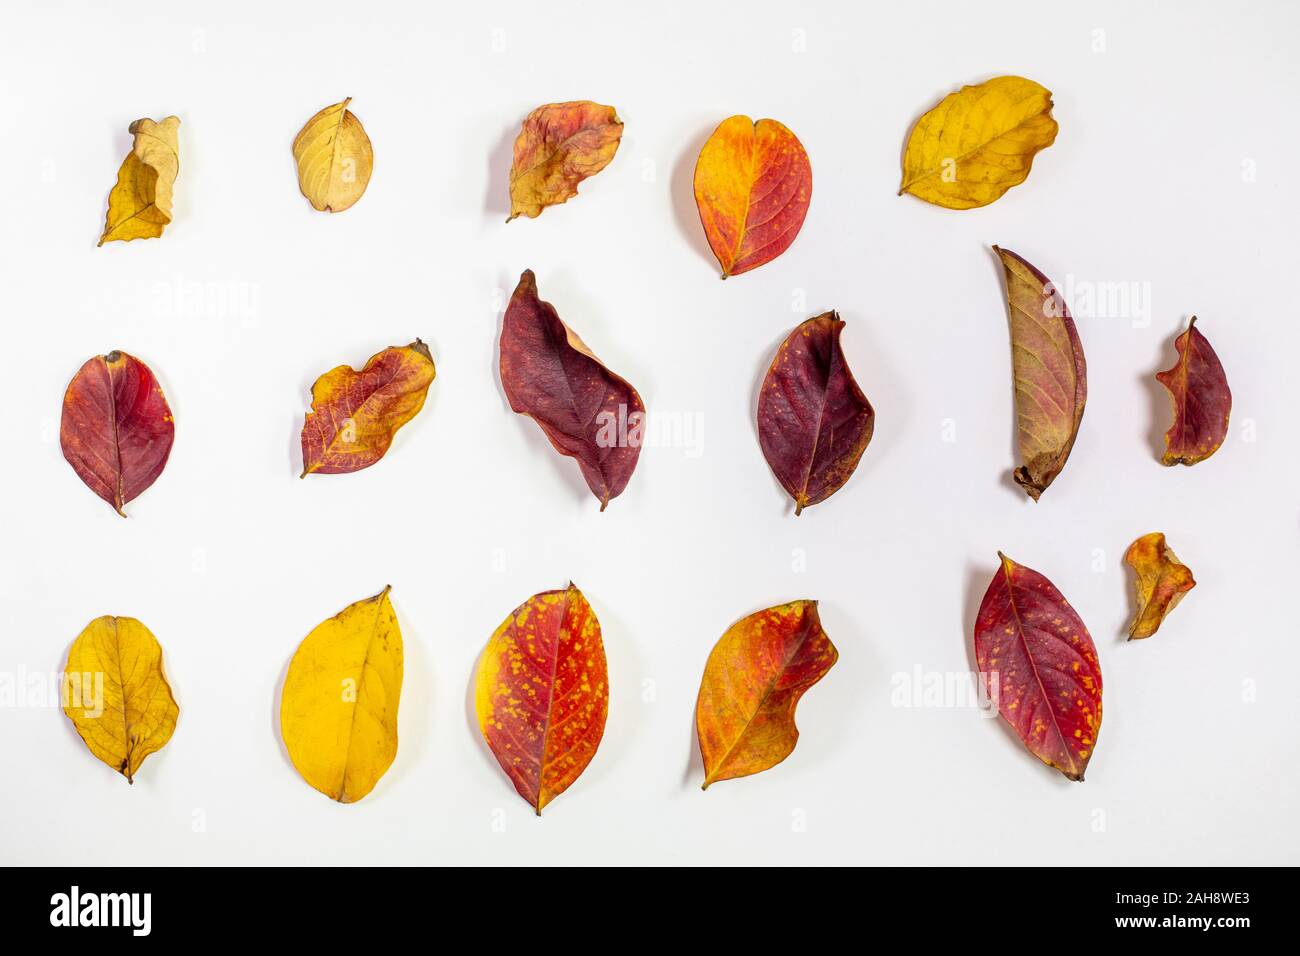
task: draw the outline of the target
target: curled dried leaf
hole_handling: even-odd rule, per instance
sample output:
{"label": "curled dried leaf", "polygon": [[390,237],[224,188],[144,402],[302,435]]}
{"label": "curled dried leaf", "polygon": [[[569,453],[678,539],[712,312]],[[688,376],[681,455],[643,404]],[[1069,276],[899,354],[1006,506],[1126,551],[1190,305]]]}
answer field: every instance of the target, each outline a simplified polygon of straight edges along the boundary
{"label": "curled dried leaf", "polygon": [[611,162],[620,143],[623,125],[613,108],[585,100],[539,106],[525,119],[514,144],[513,162],[510,174],[511,214],[507,222],[521,216],[535,218],[548,206],[563,203],[577,194],[578,184],[601,171]]}
{"label": "curled dried leaf", "polygon": [[91,621],[72,644],[62,678],[64,711],[93,755],[132,781],[145,759],[166,745],[174,732],[179,711],[164,673],[161,646],[149,629],[135,618],[103,616]]}
{"label": "curled dried leaf", "polygon": [[128,129],[134,138],[132,149],[120,167],[117,182],[110,193],[104,231],[98,243],[160,237],[173,216],[173,192],[179,169],[178,150],[179,117],[170,116],[159,122],[146,118],[135,120]]}
{"label": "curled dried leaf", "polygon": [[292,148],[298,172],[300,190],[317,211],[339,212],[348,209],[359,200],[367,188],[373,169],[373,152],[371,143],[359,119],[347,108],[351,101],[350,97],[338,103],[323,108],[309,120],[295,138]]}
{"label": "curled dried leaf", "polygon": [[1186,331],[1174,341],[1179,358],[1172,368],[1156,374],[1156,379],[1170,391],[1174,409],[1174,421],[1165,436],[1165,450],[1161,460],[1164,465],[1193,465],[1208,458],[1220,448],[1227,435],[1232,399],[1225,372],[1207,338],[1195,327],[1196,319],[1193,315]]}
{"label": "curled dried leaf", "polygon": [[1168,547],[1163,533],[1153,532],[1140,537],[1131,544],[1123,560],[1136,571],[1135,585],[1139,610],[1130,628],[1130,640],[1148,638],[1157,631],[1164,619],[1196,583],[1191,570],[1178,559],[1172,549]]}

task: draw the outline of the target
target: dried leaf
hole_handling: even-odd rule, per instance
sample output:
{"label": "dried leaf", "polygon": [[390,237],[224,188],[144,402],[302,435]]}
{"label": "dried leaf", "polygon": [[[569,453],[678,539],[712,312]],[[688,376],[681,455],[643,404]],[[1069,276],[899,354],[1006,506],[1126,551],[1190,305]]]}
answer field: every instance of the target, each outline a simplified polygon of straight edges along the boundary
{"label": "dried leaf", "polygon": [[581,591],[570,583],[567,589],[538,593],[516,608],[492,635],[481,657],[475,679],[475,709],[484,740],[521,797],[540,815],[543,808],[576,781],[594,756],[602,738],[608,710],[608,672],[599,621]]}
{"label": "dried leaf", "polygon": [[147,118],[138,119],[130,125],[129,131],[134,137],[132,150],[120,167],[117,181],[110,193],[105,227],[98,246],[110,241],[160,237],[172,218],[173,191],[179,168],[177,131],[180,124],[179,117],[170,116],[157,123]]}
{"label": "dried leaf", "polygon": [[339,212],[348,209],[359,200],[367,188],[373,169],[373,153],[371,143],[360,121],[347,108],[351,101],[351,97],[322,109],[309,120],[295,138],[292,151],[297,165],[300,190],[317,211]]}
{"label": "dried leaf", "polygon": [[601,503],[601,511],[626,488],[639,458],[645,425],[645,407],[639,394],[629,383],[602,364],[574,332],[563,323],[552,305],[539,299],[534,273],[529,269],[523,273],[504,315],[500,344],[500,375],[511,409],[534,419],[559,454],[575,458],[589,487]]}
{"label": "dried leaf", "polygon": [[696,707],[697,734],[705,771],[704,790],[717,781],[755,774],[782,762],[793,750],[800,735],[793,718],[801,696],[831,669],[839,655],[820,624],[816,601],[800,600],[753,613],[730,627],[711,650],[703,675]]}
{"label": "dried leaf", "polygon": [[507,223],[520,215],[535,219],[545,207],[563,203],[577,194],[578,184],[601,171],[611,162],[620,143],[623,125],[613,108],[588,101],[575,101],[539,106],[524,121],[514,144],[513,163],[510,173],[511,214]]}
{"label": "dried leaf", "polygon": [[845,324],[835,312],[828,312],[797,325],[780,347],[761,385],[757,415],[759,439],[765,457],[779,481],[795,501],[797,516],[805,507],[825,500],[848,481],[871,439],[874,427],[874,410],[859,387],[847,365],[840,347],[840,333]]}
{"label": "dried leaf", "polygon": [[390,587],[386,587],[377,595],[354,603],[313,629],[297,648],[286,674],[281,698],[280,723],[282,738],[295,768],[312,787],[341,803],[353,803],[368,795],[393,762],[398,748],[397,723],[404,663],[402,635],[389,597]]}
{"label": "dried leaf", "polygon": [[1164,619],[1196,583],[1190,569],[1179,560],[1172,549],[1168,547],[1163,533],[1153,532],[1140,537],[1131,544],[1124,557],[1125,563],[1133,567],[1136,573],[1136,590],[1139,609],[1130,629],[1130,640],[1150,637],[1156,632]]}
{"label": "dried leaf", "polygon": [[1072,780],[1081,781],[1095,746],[1102,718],[1102,676],[1094,644],[1082,620],[1051,582],[1038,572],[1018,564],[999,552],[1000,566],[983,599],[975,622],[974,641],[977,664],[991,699],[1031,753]]}
{"label": "dried leaf", "polygon": [[371,357],[360,372],[345,364],[335,368],[316,379],[312,389],[312,407],[305,418],[301,439],[304,468],[302,475],[351,473],[371,466],[385,455],[397,431],[420,412],[436,372],[429,348],[419,339],[404,347],[390,347]]}
{"label": "dried leaf", "polygon": [[124,506],[153,484],[165,467],[174,441],[174,418],[154,374],[142,361],[118,350],[90,359],[80,368],[67,387],[64,398],[60,434],[63,455],[84,483],[125,518]]}
{"label": "dried leaf", "polygon": [[987,205],[1026,179],[1037,152],[1053,144],[1059,127],[1050,113],[1053,105],[1050,91],[1035,82],[1016,76],[1001,76],[951,93],[915,123],[904,153],[902,183],[899,190],[945,208],[964,209]]}
{"label": "dried leaf", "polygon": [[808,156],[798,138],[781,123],[766,118],[754,123],[748,116],[736,115],[722,122],[702,148],[694,173],[694,194],[706,237],[721,266],[723,278],[747,272],[778,257],[793,243],[807,215],[812,189],[812,173]]}
{"label": "dried leaf", "polygon": [[1005,267],[1019,443],[1023,466],[1015,470],[1013,478],[1035,502],[1063,469],[1076,439],[1087,398],[1086,363],[1077,331],[1066,305],[1052,283],[1038,270],[1015,253],[993,246]]}
{"label": "dried leaf", "polygon": [[146,626],[134,618],[103,616],[91,621],[72,644],[62,678],[64,710],[92,754],[132,782],[145,759],[165,746],[173,734],[179,712],[164,672],[161,646]]}
{"label": "dried leaf", "polygon": [[1174,341],[1179,358],[1171,369],[1156,374],[1156,379],[1170,391],[1174,407],[1174,421],[1165,436],[1165,450],[1161,460],[1164,465],[1184,464],[1190,466],[1206,459],[1218,450],[1226,437],[1231,409],[1231,395],[1224,371],[1215,352],[1206,338],[1195,326],[1196,317],[1192,316],[1186,331]]}

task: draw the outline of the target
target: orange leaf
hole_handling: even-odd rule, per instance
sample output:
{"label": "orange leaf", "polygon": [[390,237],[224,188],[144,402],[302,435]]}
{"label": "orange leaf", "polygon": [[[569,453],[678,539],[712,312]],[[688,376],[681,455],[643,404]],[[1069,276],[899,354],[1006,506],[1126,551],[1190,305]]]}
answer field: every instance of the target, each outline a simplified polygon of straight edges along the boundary
{"label": "orange leaf", "polygon": [[510,176],[511,214],[507,222],[521,215],[535,219],[546,206],[563,203],[577,194],[577,184],[601,171],[611,162],[620,143],[623,125],[613,108],[588,101],[576,101],[540,106],[525,119],[514,145],[514,156]]}
{"label": "orange leaf", "polygon": [[1166,616],[1195,585],[1191,570],[1181,562],[1167,545],[1164,533],[1154,532],[1140,537],[1131,544],[1124,557],[1125,563],[1134,568],[1136,575],[1136,590],[1139,609],[1130,629],[1130,640],[1148,638],[1156,632]]}
{"label": "orange leaf", "polygon": [[694,195],[708,242],[722,267],[722,277],[741,274],[775,259],[791,245],[801,228],[808,209],[812,188],[812,176],[809,158],[797,136],[776,120],[763,119],[755,123],[748,116],[736,115],[722,122],[702,148],[694,173]]}
{"label": "orange leaf", "polygon": [[806,690],[820,680],[836,662],[839,654],[820,624],[816,601],[800,600],[753,613],[728,629],[714,647],[706,663],[696,707],[697,733],[705,770],[704,790],[713,782],[756,774],[781,762],[793,751],[800,733],[794,722],[795,707]]}
{"label": "orange leaf", "polygon": [[476,676],[475,709],[485,741],[522,798],[540,815],[543,808],[577,779],[594,756],[602,738],[608,710],[608,674],[599,621],[581,591],[570,583],[567,589],[536,594],[514,610],[492,635],[481,657]]}
{"label": "orange leaf", "polygon": [[312,409],[306,416],[301,436],[304,469],[302,475],[350,473],[371,466],[385,455],[397,430],[412,419],[421,409],[436,372],[429,348],[419,339],[405,347],[390,347],[371,357],[360,373],[344,364],[320,376],[312,387]]}

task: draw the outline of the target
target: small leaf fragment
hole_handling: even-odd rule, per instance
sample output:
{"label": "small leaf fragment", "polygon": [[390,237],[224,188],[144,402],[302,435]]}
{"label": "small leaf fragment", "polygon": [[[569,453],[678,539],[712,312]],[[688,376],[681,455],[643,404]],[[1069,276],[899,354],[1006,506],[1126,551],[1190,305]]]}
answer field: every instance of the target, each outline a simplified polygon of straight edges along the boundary
{"label": "small leaf fragment", "polygon": [[513,411],[533,418],[558,453],[576,459],[587,485],[601,503],[601,510],[625,490],[638,461],[645,429],[645,406],[635,387],[607,368],[561,320],[551,304],[539,299],[534,272],[525,270],[505,312],[500,341],[500,378]]}
{"label": "small leaf fragment", "polygon": [[795,501],[797,516],[805,507],[825,500],[848,481],[871,439],[874,428],[874,410],[856,382],[840,348],[840,334],[845,324],[834,311],[809,319],[797,326],[780,346],[761,385],[757,413],[759,439],[762,451],[778,480]]}
{"label": "small leaf fragment", "polygon": [[1045,576],[998,553],[1000,566],[984,596],[975,622],[974,641],[977,665],[990,699],[1030,752],[1071,779],[1081,782],[1095,746],[1102,718],[1102,676],[1096,650],[1088,630],[1069,603]]}
{"label": "small leaf fragment", "polygon": [[1077,436],[1087,398],[1087,375],[1086,362],[1077,330],[1064,301],[1052,283],[1040,271],[1013,252],[993,246],[1005,268],[1019,446],[1023,465],[1013,472],[1014,479],[1035,502],[1063,469]]}
{"label": "small leaf fragment", "polygon": [[334,213],[346,210],[358,201],[365,192],[373,170],[373,152],[370,140],[361,123],[347,108],[351,101],[350,97],[338,103],[323,108],[308,121],[295,138],[292,148],[298,172],[300,190],[316,210]]}
{"label": "small leaf fragment", "polygon": [[173,216],[173,192],[179,169],[178,150],[179,117],[169,116],[159,123],[145,117],[134,121],[128,129],[134,138],[132,149],[120,167],[117,181],[110,193],[104,231],[98,243],[160,237]]}
{"label": "small leaf fragment", "polygon": [[545,207],[563,203],[577,194],[578,184],[601,171],[611,162],[620,143],[623,125],[613,108],[585,100],[543,105],[534,110],[524,121],[514,144],[512,167],[510,173],[511,214],[507,222],[521,216],[536,218]]}
{"label": "small leaf fragment", "polygon": [[145,759],[168,744],[180,713],[164,673],[161,645],[148,628],[135,618],[103,616],[91,621],[71,645],[62,678],[64,711],[93,755],[132,782]]}
{"label": "small leaf fragment", "polygon": [[1197,319],[1193,315],[1186,331],[1174,341],[1179,358],[1171,369],[1156,374],[1156,378],[1171,393],[1174,409],[1174,421],[1165,436],[1165,449],[1161,461],[1166,466],[1181,464],[1190,466],[1208,458],[1220,448],[1227,435],[1232,400],[1225,373],[1215,352],[1208,340],[1195,326]]}
{"label": "small leaf fragment", "polygon": [[371,466],[385,455],[397,431],[420,411],[437,372],[428,347],[418,339],[404,347],[389,347],[371,357],[360,372],[344,364],[320,376],[313,385],[311,410],[307,413],[301,435],[304,470],[301,475],[351,473]]}
{"label": "small leaf fragment", "polygon": [[1136,571],[1135,585],[1139,609],[1130,629],[1130,640],[1143,639],[1154,635],[1166,617],[1196,583],[1191,570],[1178,559],[1172,549],[1168,547],[1163,533],[1153,532],[1136,539],[1125,552],[1124,561]]}
{"label": "small leaf fragment", "polygon": [[694,195],[707,241],[722,268],[722,278],[743,273],[776,259],[793,243],[801,228],[809,207],[812,189],[812,173],[809,158],[800,140],[782,123],[767,118],[754,122],[748,116],[734,115],[721,123],[703,146],[694,171]]}
{"label": "small leaf fragment", "polygon": [[60,429],[62,454],[84,483],[125,518],[124,506],[153,484],[165,468],[174,440],[174,418],[156,377],[145,363],[124,352],[118,350],[87,360],[74,376],[65,391]]}
{"label": "small leaf fragment", "polygon": [[401,632],[389,595],[391,588],[385,587],[378,595],[353,603],[312,630],[297,648],[286,674],[281,698],[280,725],[282,738],[295,768],[312,787],[341,803],[353,803],[368,795],[393,762],[398,748],[398,711],[404,671],[404,650]]}
{"label": "small leaf fragment", "polygon": [[796,707],[803,694],[830,670],[839,654],[820,624],[816,600],[799,600],[756,612],[732,625],[713,647],[706,664],[697,700],[696,728],[705,771],[704,790],[715,782],[759,773],[783,761],[794,749],[800,735],[794,720]]}
{"label": "small leaf fragment", "polygon": [[576,781],[594,756],[602,738],[608,712],[608,672],[599,621],[581,591],[571,583],[566,589],[537,593],[511,612],[490,638],[481,657],[475,677],[475,708],[481,732],[488,746],[521,797],[540,815],[544,807]]}
{"label": "small leaf fragment", "polygon": [[1018,76],[1001,76],[951,93],[917,121],[910,134],[904,153],[902,181],[899,191],[949,209],[966,209],[987,205],[1027,178],[1036,154],[1053,143],[1059,127],[1051,114],[1052,93],[1033,81]]}

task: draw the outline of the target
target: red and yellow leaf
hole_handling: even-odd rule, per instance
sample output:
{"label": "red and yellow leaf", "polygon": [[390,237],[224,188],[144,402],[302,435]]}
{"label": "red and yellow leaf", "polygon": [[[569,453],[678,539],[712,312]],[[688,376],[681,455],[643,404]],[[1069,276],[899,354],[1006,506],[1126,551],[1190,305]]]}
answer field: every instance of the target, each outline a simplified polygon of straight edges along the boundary
{"label": "red and yellow leaf", "polygon": [[1196,317],[1192,316],[1186,331],[1174,341],[1179,357],[1173,368],[1156,374],[1156,379],[1170,391],[1174,407],[1174,421],[1165,436],[1165,449],[1161,461],[1168,466],[1178,464],[1193,465],[1213,455],[1223,443],[1227,433],[1232,399],[1224,371],[1214,350],[1203,334],[1195,327]]}
{"label": "red and yellow leaf", "polygon": [[801,322],[780,346],[761,386],[757,414],[759,440],[764,455],[780,483],[795,501],[797,516],[805,507],[825,500],[848,481],[872,437],[874,426],[874,410],[851,374],[840,346],[840,334],[845,324],[834,311]]}
{"label": "red and yellow leaf", "polygon": [[516,608],[491,636],[480,660],[475,681],[475,709],[484,740],[521,797],[540,815],[543,808],[575,782],[593,758],[602,738],[608,710],[608,672],[599,621],[582,592],[571,583],[567,589],[538,593]]}
{"label": "red and yellow leaf", "polygon": [[551,303],[540,300],[533,271],[524,271],[504,315],[500,344],[500,371],[502,384],[513,411],[534,419],[558,453],[576,459],[587,484],[601,504],[601,511],[625,489],[637,464],[645,429],[645,406],[635,388],[600,362],[576,334],[563,323]]}
{"label": "red and yellow leaf", "polygon": [[820,624],[816,601],[800,600],[754,613],[731,626],[711,650],[703,675],[696,708],[697,733],[705,771],[704,789],[715,782],[759,773],[783,761],[793,750],[800,735],[794,721],[796,707],[802,695],[831,669],[839,654]]}
{"label": "red and yellow leaf", "polygon": [[312,407],[306,417],[300,438],[304,467],[302,478],[309,474],[344,474],[367,468],[382,458],[390,447],[396,432],[420,411],[436,372],[429,348],[419,339],[405,347],[390,347],[371,357],[360,372],[345,364],[335,368],[316,379],[312,389]]}
{"label": "red and yellow leaf", "polygon": [[80,368],[68,386],[64,397],[60,433],[63,455],[84,483],[125,518],[123,507],[154,483],[166,465],[174,440],[174,419],[159,383],[147,365],[127,353],[115,350],[107,355],[91,358]]}
{"label": "red and yellow leaf", "polygon": [[623,125],[613,108],[587,100],[544,105],[537,108],[525,119],[514,145],[514,156],[510,176],[511,214],[507,222],[519,216],[535,218],[548,206],[563,203],[577,194],[577,184],[603,170],[613,158],[621,140]]}
{"label": "red and yellow leaf", "polygon": [[781,123],[767,118],[754,122],[748,116],[736,115],[722,122],[702,148],[694,173],[694,194],[706,237],[721,266],[723,278],[747,272],[778,257],[793,243],[803,224],[811,199],[812,175],[809,157],[797,137]]}
{"label": "red and yellow leaf", "polygon": [[1040,271],[1013,252],[993,246],[1005,266],[1018,434],[1023,465],[1015,470],[1013,478],[1035,502],[1063,469],[1076,439],[1087,398],[1086,363],[1076,327],[1063,300],[1052,283]]}
{"label": "red and yellow leaf", "polygon": [[1045,576],[1008,558],[999,552],[1000,566],[985,595],[976,619],[974,641],[977,664],[991,699],[1031,753],[1072,780],[1081,782],[1095,746],[1102,718],[1102,677],[1096,650],[1087,628],[1067,601]]}
{"label": "red and yellow leaf", "polygon": [[1153,532],[1140,537],[1131,544],[1124,557],[1125,563],[1134,568],[1136,575],[1136,591],[1139,610],[1130,628],[1130,640],[1147,638],[1154,634],[1168,614],[1196,584],[1191,570],[1179,560],[1172,549],[1168,547],[1163,533]]}

